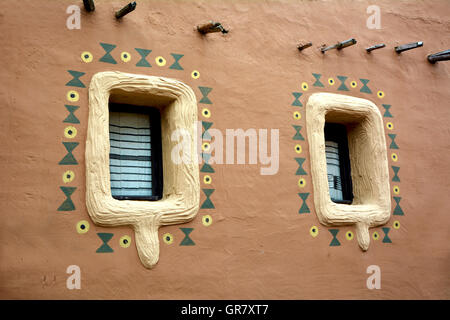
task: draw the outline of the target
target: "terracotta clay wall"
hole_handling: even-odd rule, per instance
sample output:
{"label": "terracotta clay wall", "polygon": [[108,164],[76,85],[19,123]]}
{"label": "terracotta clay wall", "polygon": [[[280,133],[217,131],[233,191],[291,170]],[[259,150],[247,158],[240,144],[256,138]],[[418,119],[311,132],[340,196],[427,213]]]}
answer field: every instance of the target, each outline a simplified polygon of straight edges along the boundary
{"label": "terracotta clay wall", "polygon": [[[0,16],[0,120],[0,196],[2,220],[0,234],[0,298],[89,299],[117,298],[163,299],[450,299],[449,194],[450,189],[449,62],[432,65],[426,61],[425,55],[450,48],[450,6],[448,1],[376,1],[381,10],[381,30],[366,28],[367,8],[373,1],[138,1],[137,10],[117,22],[112,14],[127,1],[96,1],[96,12],[86,14],[80,1],[3,1]],[[193,89],[198,99],[199,120],[211,122],[214,129],[279,129],[280,167],[276,175],[260,175],[261,165],[213,164],[212,184],[203,183],[204,172],[200,173],[200,189],[215,189],[209,197],[214,207],[206,205],[190,223],[160,228],[160,259],[154,270],[145,269],[138,258],[131,227],[107,228],[97,226],[90,220],[85,203],[85,166],[84,155],[88,118],[88,89],[91,77],[99,71],[116,71],[159,76],[181,80]],[[339,93],[370,100],[379,107],[384,123],[392,122],[392,130],[385,126],[391,189],[392,215],[387,225],[369,230],[379,234],[379,240],[372,240],[368,252],[361,251],[355,239],[347,240],[347,232],[355,232],[354,226],[328,227],[321,225],[315,214],[306,127],[305,105],[309,96],[316,92]],[[227,34],[211,34],[202,38],[193,27],[209,18],[221,22],[231,31]],[[316,47],[353,37],[359,42],[354,46],[322,55]],[[72,4],[81,6],[81,30],[68,30],[66,8]],[[381,268],[381,290],[368,290],[366,268],[375,264]],[[78,265],[81,270],[81,290],[67,290],[68,265]],[[394,45],[423,40],[425,46],[397,55],[393,50]],[[152,50],[146,58],[152,67],[137,67],[140,57],[135,48]],[[59,164],[68,153],[62,142],[78,142],[69,146],[77,163]],[[110,54],[117,64],[100,61],[106,52],[99,43],[115,45]],[[112,233],[107,252],[96,252],[103,243],[97,233]],[[84,73],[79,79],[85,87],[67,85],[73,78],[68,70]],[[80,106],[73,114],[80,122],[64,122],[70,114],[64,105]],[[83,220],[90,222],[88,233],[77,233],[77,223]],[[385,42],[386,48],[367,54],[363,48]],[[301,54],[295,47],[300,40],[314,43]],[[79,57],[84,50],[92,53],[93,61],[87,64]],[[71,89],[79,94],[79,101],[69,102],[66,96]],[[72,170],[76,177],[68,183],[62,180],[66,170]],[[294,125],[301,126],[300,132],[306,140],[294,140]],[[131,238],[131,246],[123,249],[119,240],[126,235]],[[161,237],[167,232],[173,236],[173,244],[166,244]],[[64,135],[68,125],[76,128],[76,136]],[[201,220],[204,215],[212,216],[212,224],[206,227]],[[176,61],[171,54],[183,55],[178,61],[181,68],[171,68]],[[200,87],[210,88],[206,105]],[[131,53],[131,60],[125,63],[121,58],[121,52]],[[392,149],[389,134],[395,134],[397,149]],[[163,56],[167,64],[159,67],[154,59]],[[180,228],[192,228],[188,241]],[[206,106],[212,115],[207,119],[200,114]],[[320,231],[315,238],[309,233],[313,225]],[[204,190],[200,194],[200,206],[207,200]],[[300,155],[293,150],[297,142],[302,148]],[[191,74],[195,69],[201,74],[196,80]],[[293,119],[294,110],[301,114],[300,120]],[[300,161],[305,173],[297,175]],[[312,74],[320,75],[321,88]],[[305,187],[298,186],[299,178],[304,178]],[[345,77],[344,91],[338,76]],[[393,167],[399,167],[396,181]],[[389,116],[382,104],[389,105]],[[397,162],[390,157],[394,151]],[[63,191],[71,195],[68,201]]]}

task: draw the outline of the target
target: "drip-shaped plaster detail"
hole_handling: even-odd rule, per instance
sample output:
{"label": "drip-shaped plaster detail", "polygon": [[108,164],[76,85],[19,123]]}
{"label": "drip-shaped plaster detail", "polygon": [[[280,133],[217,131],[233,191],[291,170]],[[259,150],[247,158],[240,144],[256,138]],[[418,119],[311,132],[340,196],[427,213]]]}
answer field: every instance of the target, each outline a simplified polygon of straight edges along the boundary
{"label": "drip-shaped plaster detail", "polygon": [[[159,260],[159,243],[158,230],[160,226],[185,223],[195,218],[199,208],[200,188],[198,162],[196,158],[197,148],[195,125],[197,118],[197,107],[195,95],[191,88],[179,81],[165,78],[130,74],[119,72],[102,72],[94,75],[91,81],[89,91],[89,119],[85,154],[86,168],[86,203],[89,214],[95,224],[106,227],[125,226],[132,226],[135,232],[136,244],[138,254],[145,267],[152,268]],[[145,201],[117,200],[112,197],[111,192],[109,162],[109,114],[108,103],[110,102],[156,107],[160,108],[163,158],[163,195],[160,201]],[[178,129],[187,130],[191,137],[191,149],[190,160],[177,164],[171,160],[171,151],[177,142],[171,141],[171,133]]]}
{"label": "drip-shaped plaster detail", "polygon": [[[342,95],[326,93],[316,93],[311,95],[306,105],[306,118],[310,155],[315,209],[320,222],[327,226],[356,225],[356,237],[359,245],[364,252],[369,248],[370,241],[369,228],[385,224],[389,220],[391,207],[390,198],[389,173],[385,138],[382,118],[377,106],[368,100]],[[354,199],[351,205],[331,202],[327,177],[327,168],[325,152],[324,126],[326,122],[341,123],[347,126],[353,190]]]}

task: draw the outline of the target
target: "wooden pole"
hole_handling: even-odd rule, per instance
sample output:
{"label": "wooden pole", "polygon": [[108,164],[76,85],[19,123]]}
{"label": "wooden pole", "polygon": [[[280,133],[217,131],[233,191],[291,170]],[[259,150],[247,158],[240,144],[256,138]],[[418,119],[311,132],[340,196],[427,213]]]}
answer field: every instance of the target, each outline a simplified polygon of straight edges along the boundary
{"label": "wooden pole", "polygon": [[136,2],[131,2],[115,13],[116,20],[121,18],[127,14],[135,10],[136,6]]}
{"label": "wooden pole", "polygon": [[95,8],[94,0],[83,0],[84,7],[87,12],[92,12],[96,9]]}
{"label": "wooden pole", "polygon": [[397,46],[396,45],[395,50],[398,54],[404,51],[405,51],[417,48],[423,46],[423,42],[420,41],[420,42],[409,43],[404,45]]}

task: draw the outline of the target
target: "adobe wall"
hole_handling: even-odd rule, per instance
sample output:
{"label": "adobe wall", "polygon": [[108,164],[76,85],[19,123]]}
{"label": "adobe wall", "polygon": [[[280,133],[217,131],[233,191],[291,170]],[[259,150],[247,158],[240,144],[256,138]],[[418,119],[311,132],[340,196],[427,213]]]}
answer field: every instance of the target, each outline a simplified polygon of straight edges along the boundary
{"label": "adobe wall", "polygon": [[[373,1],[139,1],[136,10],[117,22],[113,15],[126,1],[96,1],[96,12],[86,14],[80,1],[35,1],[3,2],[0,17],[1,85],[0,130],[0,199],[1,203],[0,298],[20,299],[450,299],[450,237],[448,223],[450,180],[450,119],[449,62],[432,65],[425,59],[427,54],[449,49],[450,9],[448,1],[377,1],[381,11],[381,30],[368,30],[366,9]],[[99,227],[90,219],[86,206],[85,150],[89,107],[88,87],[93,74],[104,71],[116,71],[177,79],[191,87],[197,97],[199,121],[212,122],[211,128],[225,133],[227,129],[279,129],[279,171],[273,175],[260,175],[261,164],[211,164],[214,173],[200,172],[200,209],[195,219],[186,224],[166,226],[159,228],[159,261],[153,269],[144,268],[138,256],[132,227]],[[347,238],[347,232],[355,233],[355,226],[325,226],[320,223],[315,212],[305,108],[310,95],[318,92],[337,93],[370,100],[378,107],[383,117],[388,160],[392,213],[387,224],[369,230],[371,238],[369,250],[362,252],[354,236]],[[221,22],[231,31],[225,35],[218,33],[201,36],[193,27],[210,19]],[[66,8],[72,4],[81,6],[81,30],[68,30]],[[75,264],[81,268],[81,290],[68,290],[66,268]],[[381,268],[381,290],[369,290],[366,285],[370,264]],[[358,42],[355,46],[322,54],[317,47],[325,43],[329,45],[354,37]],[[424,46],[398,55],[393,51],[394,45],[423,40]],[[111,233],[107,252],[97,252],[103,243],[97,233]],[[383,42],[388,47],[367,54],[363,48]],[[90,228],[86,233],[77,233],[77,223],[87,220]],[[299,41],[311,41],[313,46],[300,52],[295,48]],[[152,66],[145,66],[136,48],[151,50],[145,60]],[[67,94],[72,89],[79,94],[79,101],[68,101]],[[100,43],[114,45],[107,59]],[[86,63],[81,58],[81,52],[92,53],[93,61]],[[129,237],[131,245],[125,249],[119,242],[124,235]],[[76,177],[69,182],[61,177],[69,169]],[[84,73],[74,83],[68,70]],[[65,105],[78,106],[73,119]],[[121,52],[131,53],[131,61],[121,60]],[[162,240],[165,233],[170,233],[173,241],[169,244]],[[76,128],[76,136],[67,135],[67,126]],[[163,56],[167,64],[159,66],[154,59]],[[202,179],[207,173],[213,182],[207,186]],[[203,223],[205,214],[212,218],[212,224]],[[298,126],[304,140],[300,140],[293,125]],[[201,113],[205,107],[211,112],[208,119]],[[182,228],[192,228],[187,240]],[[301,144],[301,154],[294,151],[295,144]],[[314,225],[318,231],[317,235],[310,232]],[[177,64],[173,55],[182,55]],[[191,75],[195,69],[200,77]],[[304,186],[297,185],[302,177]]]}

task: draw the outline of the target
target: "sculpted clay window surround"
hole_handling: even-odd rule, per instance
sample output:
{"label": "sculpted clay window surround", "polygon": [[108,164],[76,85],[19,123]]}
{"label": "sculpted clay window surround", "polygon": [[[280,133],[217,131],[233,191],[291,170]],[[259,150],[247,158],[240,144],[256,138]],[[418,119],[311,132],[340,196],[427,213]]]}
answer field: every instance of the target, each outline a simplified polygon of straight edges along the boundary
{"label": "sculpted clay window surround", "polygon": [[[377,107],[369,100],[331,93],[315,93],[310,96],[306,105],[306,120],[310,153],[312,178],[314,193],[314,201],[316,212],[320,222],[327,226],[355,225],[358,243],[362,250],[366,251],[370,243],[369,228],[385,224],[390,219],[390,197],[389,176],[386,145],[382,117]],[[351,204],[337,203],[332,201],[330,191],[328,177],[325,136],[324,131],[326,124],[339,124],[346,127],[347,135],[353,199]],[[329,147],[337,146],[330,143]]]}
{"label": "sculpted clay window surround", "polygon": [[[193,219],[197,214],[199,207],[200,187],[195,124],[197,120],[197,109],[196,98],[191,88],[177,80],[165,78],[116,72],[101,72],[93,75],[89,89],[89,119],[85,154],[86,166],[86,203],[89,214],[95,224],[106,227],[125,226],[132,226],[135,232],[135,241],[139,257],[145,267],[152,268],[159,260],[159,243],[158,230],[160,226],[184,223]],[[110,156],[122,152],[119,148],[115,148],[109,139],[124,138],[110,132],[117,132],[114,126],[119,120],[119,126],[132,127],[132,125],[120,125],[123,116],[125,122],[143,127],[141,144],[135,144],[135,149],[148,149],[151,145],[151,151],[143,150],[133,150],[145,153],[143,160],[151,167],[152,172],[151,179],[129,179],[125,177],[113,176],[110,164],[122,157]],[[155,155],[155,137],[152,128],[150,142],[146,139],[146,128],[148,124],[154,129],[155,124],[151,121],[158,112],[161,120],[162,191],[160,197],[154,198],[157,188],[153,184],[155,173],[155,164],[146,157]],[[178,142],[171,139],[171,133],[179,129],[190,134],[182,137],[190,139],[191,153],[182,157],[191,160],[174,163],[171,158],[171,151]],[[140,184],[148,186],[140,190],[132,189],[140,194],[124,195],[124,188],[115,189],[114,183],[121,179],[141,180]],[[114,114],[117,105],[128,105],[127,111],[140,111]],[[143,115],[147,110],[150,115],[150,119]],[[133,196],[141,200],[125,199]],[[154,112],[149,106],[159,109]],[[113,196],[113,192],[123,193]],[[146,201],[145,197],[156,201]],[[110,115],[109,104],[112,106]]]}

